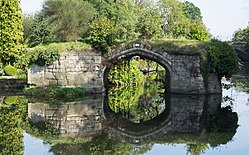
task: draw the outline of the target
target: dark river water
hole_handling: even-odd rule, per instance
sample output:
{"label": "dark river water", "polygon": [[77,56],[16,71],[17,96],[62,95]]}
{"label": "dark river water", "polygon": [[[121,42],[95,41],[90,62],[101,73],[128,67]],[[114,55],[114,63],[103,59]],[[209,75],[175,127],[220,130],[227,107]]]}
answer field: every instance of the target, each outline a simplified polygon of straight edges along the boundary
{"label": "dark river water", "polygon": [[230,81],[222,81],[223,87],[223,95],[197,96],[165,94],[160,85],[146,86],[143,89],[138,87],[111,89],[107,98],[99,95],[86,96],[82,99],[72,100],[67,101],[63,100],[47,100],[28,98],[21,96],[5,95],[0,96],[0,134],[1,138],[0,147],[0,154],[6,155],[11,154],[40,155],[122,155],[126,154],[133,155],[137,154],[154,155],[163,155],[167,154],[174,155],[194,154],[221,155],[249,155],[249,79],[245,77],[235,77]]}

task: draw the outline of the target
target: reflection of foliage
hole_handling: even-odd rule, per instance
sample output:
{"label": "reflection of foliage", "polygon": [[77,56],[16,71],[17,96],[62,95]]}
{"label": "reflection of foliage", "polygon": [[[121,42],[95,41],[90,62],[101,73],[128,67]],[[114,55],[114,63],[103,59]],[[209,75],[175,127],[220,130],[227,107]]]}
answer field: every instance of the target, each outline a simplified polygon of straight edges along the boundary
{"label": "reflection of foliage", "polygon": [[232,140],[232,138],[236,132],[236,130],[238,126],[238,117],[237,113],[233,112],[232,113],[232,108],[230,106],[226,106],[228,107],[219,108],[216,114],[206,114],[203,119],[203,126],[204,128],[207,132],[207,138],[210,143],[211,147],[215,147],[221,144],[225,144],[230,141]]}
{"label": "reflection of foliage", "polygon": [[133,122],[147,121],[148,120],[152,119],[157,116],[163,112],[165,107],[163,103],[164,103],[164,97],[159,95],[161,94],[159,93],[163,94],[162,83],[150,82],[149,82],[144,85],[139,85],[135,87],[119,87],[111,89],[109,93],[109,97],[108,103],[110,107],[114,112],[119,113],[120,113],[126,118]]}
{"label": "reflection of foliage", "polygon": [[60,131],[53,126],[53,124],[45,123],[46,122],[32,123],[31,121],[27,121],[29,122],[26,122],[26,124],[24,128],[25,128],[26,132],[36,137],[38,137],[42,139],[49,140],[58,139],[59,137]]}
{"label": "reflection of foliage", "polygon": [[[26,98],[21,97],[15,98],[17,97],[9,97],[7,98],[11,99],[11,104],[6,105],[6,103],[1,103],[1,104],[5,106],[0,106],[0,129],[1,127],[0,134],[0,140],[1,138],[0,145],[1,150],[0,154],[11,154],[13,155],[18,154],[22,154],[24,149],[23,139],[22,130],[20,124],[25,117],[24,115],[26,111],[26,106],[27,100],[24,99]],[[17,102],[13,103],[12,102],[14,98]],[[5,102],[6,102],[7,97],[5,97]]]}
{"label": "reflection of foliage", "polygon": [[[120,65],[116,65],[110,72],[109,76],[109,80],[117,85],[121,85],[121,87],[112,88],[109,92],[108,98],[109,98],[108,104],[112,110],[116,113],[120,113],[126,118],[135,123],[142,121],[147,121],[157,116],[162,113],[165,107],[163,104],[164,102],[164,97],[162,96],[164,92],[164,86],[162,82],[163,81],[165,72],[163,67],[156,63],[157,62],[142,60],[143,59],[138,60],[132,59],[130,61],[124,62]],[[129,87],[123,87],[127,85]],[[133,86],[136,85],[136,87]]]}
{"label": "reflection of foliage", "polygon": [[205,152],[205,151],[208,147],[208,145],[206,144],[198,143],[196,144],[189,144],[185,145],[187,146],[187,152],[191,154],[192,155],[199,155]]}
{"label": "reflection of foliage", "polygon": [[50,98],[54,99],[63,97],[70,98],[74,98],[83,96],[85,93],[85,89],[81,87],[69,88],[51,87],[47,88],[28,88],[24,90],[25,94],[28,95],[32,96],[41,97],[49,99]]}
{"label": "reflection of foliage", "polygon": [[143,154],[150,150],[151,150],[152,146],[151,144],[147,144],[140,146],[123,142],[112,140],[107,137],[109,136],[103,133],[102,134],[97,136],[93,138],[91,142],[89,142],[81,144],[69,145],[71,144],[56,144],[51,146],[51,148],[50,152],[53,152],[54,155],[61,155],[59,154],[68,155],[86,155],[84,154],[93,155],[130,155],[130,154],[134,155]]}

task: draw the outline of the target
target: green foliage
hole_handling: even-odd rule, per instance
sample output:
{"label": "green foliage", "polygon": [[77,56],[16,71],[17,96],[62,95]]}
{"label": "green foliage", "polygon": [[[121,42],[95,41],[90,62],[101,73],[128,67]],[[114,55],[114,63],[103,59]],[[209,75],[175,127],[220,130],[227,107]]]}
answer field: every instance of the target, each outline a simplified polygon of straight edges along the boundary
{"label": "green foliage", "polygon": [[53,124],[46,123],[44,122],[32,123],[32,122],[27,120],[25,123],[25,126],[23,127],[27,133],[31,134],[32,135],[41,139],[49,140],[58,139],[60,134],[60,130],[55,128]]}
{"label": "green foliage", "polygon": [[206,149],[208,149],[208,144],[196,143],[198,144],[189,144],[185,145],[187,146],[187,152],[191,154],[192,155],[199,155],[204,154]]}
{"label": "green foliage", "polygon": [[151,144],[146,144],[142,145],[132,144],[125,142],[111,139],[108,134],[100,132],[100,133],[92,138],[91,141],[84,143],[80,143],[72,145],[73,144],[64,144],[52,143],[50,151],[55,155],[61,155],[59,154],[68,155],[78,155],[80,151],[80,153],[86,155],[137,155],[144,154],[150,150],[151,150],[153,145]]}
{"label": "green foliage", "polygon": [[60,56],[59,53],[59,51],[47,48],[39,47],[38,47],[34,49],[30,54],[32,53],[33,54],[29,56],[32,56],[30,62],[30,64],[35,63],[38,65],[43,66],[47,65],[51,65],[54,61],[58,60]]}
{"label": "green foliage", "polygon": [[[25,41],[28,45],[28,47],[34,47],[40,44],[46,44],[51,42],[55,39],[54,38],[52,35],[51,28],[49,28],[49,24],[42,13],[38,13],[33,16],[29,15],[28,16],[24,18],[24,23],[26,26],[24,27],[24,31]],[[28,25],[29,24],[31,25]]]}
{"label": "green foliage", "polygon": [[202,22],[202,19],[200,11],[193,3],[185,2],[181,2],[177,0],[160,0],[159,3],[160,7],[162,11],[161,12],[164,16],[164,35],[168,37],[168,38],[172,37],[173,38],[179,38],[184,37],[189,39],[202,40],[206,40],[209,38],[209,34],[207,29]]}
{"label": "green foliage", "polygon": [[234,34],[233,41],[238,42],[245,42],[246,44],[246,49],[248,53],[249,51],[249,26],[245,27],[247,28],[237,30]]}
{"label": "green foliage", "polygon": [[16,100],[16,97],[10,97],[9,95],[9,97],[5,97],[5,103],[7,99],[8,98],[15,99],[15,104],[14,102],[13,102],[7,106],[0,106],[0,140],[1,138],[0,145],[0,154],[7,155],[11,154],[12,155],[18,155],[23,154],[24,149],[23,136],[23,131],[20,124],[25,118],[26,109],[27,104],[27,100],[23,97],[18,97]]}
{"label": "green foliage", "polygon": [[245,27],[247,28],[236,30],[238,31],[235,31],[233,39],[233,41],[245,42],[249,42],[249,26]]}
{"label": "green foliage", "polygon": [[61,52],[70,51],[83,51],[91,48],[89,44],[78,42],[68,42],[66,43],[54,43],[46,45],[40,45],[28,50],[26,57],[27,60],[29,65],[30,64],[35,63],[42,66],[51,64],[55,61],[59,59],[60,55]]}
{"label": "green foliage", "polygon": [[140,70],[139,68],[139,64],[134,60],[130,60],[129,62],[125,61],[118,65],[114,66],[114,68],[112,68],[108,76],[109,81],[114,84],[117,85],[125,86],[130,85],[138,85],[145,82],[145,78],[143,74]]}
{"label": "green foliage", "polygon": [[80,97],[84,95],[86,91],[85,89],[80,87],[72,88],[63,88],[55,87],[52,87],[48,88],[28,88],[24,90],[24,92],[26,95],[33,96],[49,98],[57,98],[64,97],[73,98]]}
{"label": "green foliage", "polygon": [[3,101],[5,104],[9,105],[17,103],[18,97],[19,96],[6,96]]}
{"label": "green foliage", "polygon": [[86,1],[76,0],[46,0],[43,6],[42,12],[44,15],[49,24],[47,24],[51,29],[56,38],[56,40],[61,41],[75,41],[80,39],[87,31],[89,27],[89,23],[90,21],[94,16],[96,11],[95,10],[91,4]]}
{"label": "green foliage", "polygon": [[193,3],[186,1],[184,1],[182,5],[183,5],[183,11],[187,18],[191,19],[192,20],[197,20],[202,21],[202,17],[200,9],[193,4]]}
{"label": "green foliage", "polygon": [[9,63],[13,65],[15,63],[19,61],[21,55],[23,55],[23,31],[22,22],[23,18],[20,6],[19,7],[20,3],[19,0],[1,0],[0,3],[0,24],[0,37],[1,35],[0,44],[0,60],[4,65],[9,64]]}
{"label": "green foliage", "polygon": [[24,42],[27,42],[27,39],[29,35],[30,35],[32,22],[34,21],[34,15],[32,14],[25,14],[23,15],[24,19],[23,17],[23,23],[22,23],[24,31]]}
{"label": "green foliage", "polygon": [[17,74],[17,69],[13,66],[9,65],[5,67],[4,70],[5,75],[9,76],[13,76]]}
{"label": "green foliage", "polygon": [[209,39],[210,35],[205,26],[201,21],[196,20],[192,20],[189,26],[190,26],[190,31],[186,36],[186,38],[191,39],[203,41],[207,41]]}
{"label": "green foliage", "polygon": [[205,57],[203,60],[203,68],[206,69],[205,73],[203,74],[213,73],[217,73],[217,74],[220,80],[224,75],[226,78],[230,78],[238,69],[239,65],[239,60],[234,50],[228,43],[213,39],[209,42],[205,43],[205,48],[206,50]]}
{"label": "green foliage", "polygon": [[95,48],[99,50],[103,53],[108,52],[109,50],[109,46],[114,45],[114,44],[116,37],[115,30],[116,32],[114,23],[107,18],[105,17],[101,17],[103,18],[96,18],[96,19],[92,21],[90,28],[90,32],[88,40],[91,45]]}
{"label": "green foliage", "polygon": [[135,33],[134,33],[137,21],[136,10],[136,6],[133,0],[117,0],[119,1],[113,0],[107,0],[103,1],[95,0],[87,0],[94,5],[98,12],[98,18],[106,18],[112,22],[115,26],[115,34],[116,38],[123,41],[127,40],[132,39],[135,37]]}
{"label": "green foliage", "polygon": [[238,116],[236,112],[232,112],[232,108],[229,106],[228,106],[221,108],[220,106],[216,114],[211,114],[205,113],[205,114],[202,119],[202,125],[204,129],[205,129],[207,133],[206,138],[210,143],[211,147],[215,147],[221,144],[225,144],[230,141],[231,141],[238,127]]}
{"label": "green foliage", "polygon": [[[113,67],[109,73],[108,78],[110,82],[118,86],[109,90],[108,103],[111,109],[116,113],[120,113],[126,118],[135,123],[139,123],[141,121],[147,121],[157,116],[162,113],[164,109],[162,104],[164,99],[163,95],[164,91],[164,86],[162,82],[158,82],[165,78],[165,73],[159,80],[159,70],[163,72],[166,70],[163,67],[154,62],[150,62],[143,60],[138,60],[130,59],[132,60],[122,62],[122,63]],[[148,72],[145,76],[140,70],[145,70],[144,72]],[[148,69],[154,71],[150,73]]]}
{"label": "green foliage", "polygon": [[136,29],[140,34],[140,36],[139,37],[143,39],[156,39],[162,36],[163,36],[162,30],[162,26],[164,21],[161,17],[159,9],[154,3],[146,3],[145,1],[145,5],[143,2],[143,4],[139,14],[138,21]]}

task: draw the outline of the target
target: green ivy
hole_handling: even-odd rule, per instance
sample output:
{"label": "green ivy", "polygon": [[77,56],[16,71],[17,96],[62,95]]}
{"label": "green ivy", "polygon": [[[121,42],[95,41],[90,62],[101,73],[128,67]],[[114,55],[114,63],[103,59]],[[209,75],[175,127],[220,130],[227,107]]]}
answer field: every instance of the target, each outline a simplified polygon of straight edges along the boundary
{"label": "green ivy", "polygon": [[215,73],[217,74],[219,79],[221,79],[224,75],[224,77],[229,78],[238,70],[239,64],[239,60],[235,51],[228,43],[224,42],[214,39],[211,40],[211,41],[203,43],[205,44],[204,48],[206,52],[204,53],[204,57],[202,63],[202,68],[203,74],[207,75],[207,74],[211,73]]}

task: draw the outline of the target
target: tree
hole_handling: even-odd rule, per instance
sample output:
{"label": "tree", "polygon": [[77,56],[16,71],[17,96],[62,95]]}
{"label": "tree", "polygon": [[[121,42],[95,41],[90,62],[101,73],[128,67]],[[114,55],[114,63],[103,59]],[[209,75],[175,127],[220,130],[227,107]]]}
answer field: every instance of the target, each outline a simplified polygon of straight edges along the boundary
{"label": "tree", "polygon": [[87,31],[89,27],[89,23],[90,21],[94,16],[96,11],[91,4],[86,1],[76,0],[46,0],[43,6],[42,12],[50,25],[50,28],[58,41],[75,41],[80,39]]}
{"label": "tree", "polygon": [[136,37],[135,29],[137,21],[136,10],[136,5],[134,1],[132,0],[101,0],[87,0],[94,5],[98,12],[98,17],[100,18],[105,17],[109,19],[110,21],[114,23],[116,31],[116,37],[118,40],[125,41],[130,39],[134,39],[134,37]]}
{"label": "tree", "polygon": [[109,49],[109,46],[112,46],[114,43],[116,38],[117,38],[116,34],[115,25],[112,21],[105,17],[101,17],[103,18],[97,18],[93,20],[90,26],[90,33],[88,39],[89,43],[95,48],[99,50],[104,53],[105,51],[106,53]]}
{"label": "tree", "polygon": [[38,45],[41,44],[46,44],[53,41],[54,39],[54,38],[50,29],[48,25],[49,25],[45,18],[44,17],[42,13],[39,13],[35,14],[32,21],[31,22],[30,27],[29,29],[25,31],[27,36],[26,39],[26,41],[29,47],[33,47]]}
{"label": "tree", "polygon": [[245,42],[249,42],[249,26],[245,27],[247,28],[237,30],[237,32],[236,30],[233,37],[233,41]]}
{"label": "tree", "polygon": [[15,64],[23,53],[23,28],[22,24],[23,20],[22,12],[20,7],[19,0],[1,0],[0,3],[0,54],[0,61],[4,64]]}
{"label": "tree", "polygon": [[159,38],[163,36],[162,27],[164,21],[163,20],[161,17],[159,9],[153,1],[145,1],[147,2],[140,3],[138,4],[140,9],[138,17],[138,21],[136,30],[140,33],[140,36],[138,37],[145,39],[155,39]]}
{"label": "tree", "polygon": [[202,17],[200,9],[193,4],[193,3],[186,1],[184,2],[183,3],[183,11],[187,18],[188,18],[192,20],[198,20],[202,21]]}
{"label": "tree", "polygon": [[23,24],[24,34],[24,42],[27,42],[27,39],[30,34],[31,26],[32,23],[34,19],[34,15],[32,14],[24,14]]}
{"label": "tree", "polygon": [[190,39],[201,40],[206,40],[209,38],[209,34],[207,29],[203,23],[201,14],[199,8],[193,5],[195,4],[187,2],[182,3],[177,0],[160,0],[159,3],[161,10],[161,15],[163,16],[164,20],[164,35],[168,37],[178,38],[183,37]]}

